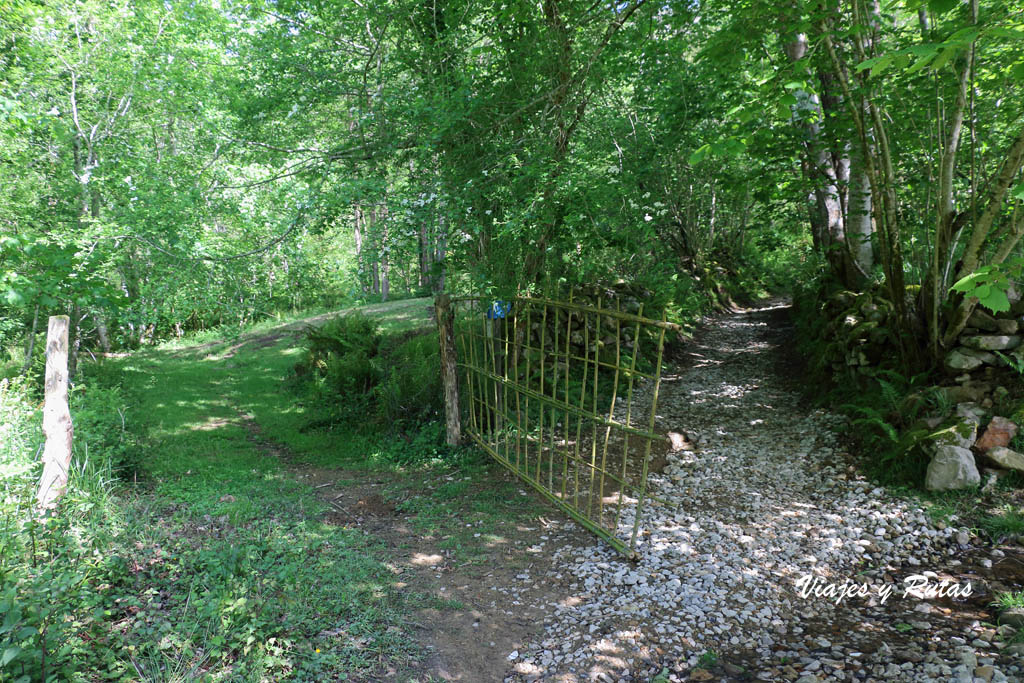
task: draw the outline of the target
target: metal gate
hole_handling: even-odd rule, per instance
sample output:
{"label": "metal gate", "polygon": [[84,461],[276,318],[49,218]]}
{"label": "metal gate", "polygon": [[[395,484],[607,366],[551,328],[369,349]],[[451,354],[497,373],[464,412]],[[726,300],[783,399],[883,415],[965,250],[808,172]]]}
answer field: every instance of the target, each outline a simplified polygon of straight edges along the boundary
{"label": "metal gate", "polygon": [[573,518],[627,556],[633,558],[647,494],[647,479],[652,443],[664,439],[653,432],[665,334],[678,326],[644,317],[642,304],[635,313],[624,312],[620,301],[613,310],[594,305],[521,297],[500,301],[479,297],[453,297],[464,430],[475,443]]}

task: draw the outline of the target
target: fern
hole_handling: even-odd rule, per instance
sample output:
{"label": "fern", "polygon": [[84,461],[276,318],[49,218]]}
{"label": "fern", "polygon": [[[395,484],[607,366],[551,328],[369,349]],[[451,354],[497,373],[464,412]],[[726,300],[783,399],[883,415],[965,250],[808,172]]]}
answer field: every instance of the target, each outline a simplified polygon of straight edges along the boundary
{"label": "fern", "polygon": [[884,415],[873,407],[854,404],[844,404],[839,409],[849,413],[858,414],[862,416],[852,420],[851,424],[855,426],[864,426],[875,429],[890,442],[898,444],[900,439],[898,430],[886,420]]}

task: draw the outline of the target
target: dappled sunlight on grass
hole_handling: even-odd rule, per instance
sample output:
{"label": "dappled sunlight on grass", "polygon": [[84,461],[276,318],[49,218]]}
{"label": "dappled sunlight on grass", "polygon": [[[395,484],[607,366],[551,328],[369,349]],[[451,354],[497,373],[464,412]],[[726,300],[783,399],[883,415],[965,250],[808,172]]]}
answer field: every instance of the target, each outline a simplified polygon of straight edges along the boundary
{"label": "dappled sunlight on grass", "polygon": [[[539,503],[533,496],[523,496],[498,466],[477,451],[444,448],[435,424],[421,436],[415,424],[405,431],[365,423],[355,403],[345,415],[329,409],[296,377],[296,362],[305,357],[300,330],[331,318],[331,314],[264,325],[226,341],[209,334],[193,345],[177,344],[105,362],[133,392],[126,420],[141,445],[139,480],[133,500],[125,503],[130,532],[117,561],[126,563],[122,581],[133,602],[118,605],[110,618],[120,625],[119,648],[132,643],[143,671],[205,657],[206,669],[242,680],[337,680],[345,676],[372,680],[381,661],[406,659],[416,651],[401,617],[412,605],[461,610],[460,602],[421,595],[380,560],[391,553],[411,572],[414,566],[431,575],[442,567],[482,565],[513,547],[508,526],[538,513]],[[372,489],[394,547],[386,547],[348,518],[360,509],[353,503],[348,517],[315,494],[320,487],[368,486],[379,478]],[[364,307],[365,312],[381,312],[380,327],[399,332],[430,326],[425,299]],[[328,483],[304,477],[316,467],[344,468]],[[150,618],[161,633],[149,632]]]}
{"label": "dappled sunlight on grass", "polygon": [[444,556],[437,554],[427,554],[416,552],[411,556],[410,563],[417,566],[435,566],[444,562]]}

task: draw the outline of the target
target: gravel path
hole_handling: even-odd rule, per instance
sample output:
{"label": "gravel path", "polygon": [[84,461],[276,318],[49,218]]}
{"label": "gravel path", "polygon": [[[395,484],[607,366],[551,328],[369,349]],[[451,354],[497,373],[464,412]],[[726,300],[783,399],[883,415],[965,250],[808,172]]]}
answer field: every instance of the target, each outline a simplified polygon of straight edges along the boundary
{"label": "gravel path", "polygon": [[[972,542],[966,530],[931,522],[917,507],[869,484],[850,464],[834,433],[841,418],[804,407],[784,363],[784,346],[791,343],[784,310],[777,306],[720,317],[690,346],[692,364],[664,377],[658,415],[660,430],[682,433],[694,447],[670,453],[665,471],[650,477],[652,492],[677,506],[648,508],[638,564],[625,561],[605,545],[561,545],[556,529],[540,544],[556,558],[545,576],[520,575],[517,585],[494,588],[530,605],[532,588],[544,583],[548,617],[543,636],[524,650],[509,653],[510,680],[600,681],[697,680],[1001,681],[1024,680],[1018,659],[977,616],[978,593],[983,590],[984,576],[974,576],[973,599],[963,594],[970,576],[962,562]],[[947,586],[929,599],[904,594],[908,575],[921,574],[929,587]],[[558,601],[551,601],[552,587],[560,587]],[[859,591],[837,599],[836,590]]]}

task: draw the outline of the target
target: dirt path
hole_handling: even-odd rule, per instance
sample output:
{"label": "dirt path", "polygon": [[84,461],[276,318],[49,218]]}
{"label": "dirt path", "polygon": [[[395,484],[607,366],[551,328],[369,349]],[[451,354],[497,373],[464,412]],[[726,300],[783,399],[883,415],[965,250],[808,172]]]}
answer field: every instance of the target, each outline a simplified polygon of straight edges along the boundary
{"label": "dirt path", "polygon": [[[933,522],[911,504],[871,485],[862,477],[834,434],[840,418],[821,411],[809,412],[801,397],[786,308],[777,305],[711,319],[663,381],[658,429],[683,434],[685,449],[668,453],[663,471],[650,477],[654,494],[674,504],[650,510],[638,564],[629,563],[553,509],[539,518],[470,534],[456,553],[450,537],[416,525],[408,500],[395,498],[396,475],[292,466],[293,473],[332,507],[327,520],[371,534],[385,543],[396,589],[432,598],[410,618],[411,636],[431,652],[424,661],[381,671],[381,680],[499,681],[504,680],[601,681],[774,680],[970,680],[978,671],[996,681],[1021,675],[989,626],[992,582],[1024,561],[1017,549],[1007,548],[985,568],[968,531]],[[930,582],[974,586],[971,598],[924,600],[898,594],[905,577],[925,573]],[[827,594],[799,594],[802,579],[816,586],[862,584],[870,594],[837,601]],[[492,481],[473,481],[472,486],[508,485],[509,474],[494,473]],[[883,603],[878,597],[887,585],[898,591]]]}

